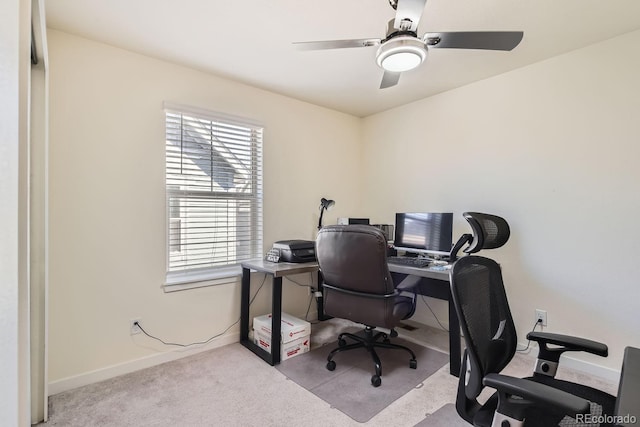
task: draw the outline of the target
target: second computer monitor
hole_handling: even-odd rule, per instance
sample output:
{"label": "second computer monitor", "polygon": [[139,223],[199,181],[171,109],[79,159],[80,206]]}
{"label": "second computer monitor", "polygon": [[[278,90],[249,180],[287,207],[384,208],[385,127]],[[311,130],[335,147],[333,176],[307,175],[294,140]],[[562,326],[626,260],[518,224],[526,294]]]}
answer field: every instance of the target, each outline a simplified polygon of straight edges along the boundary
{"label": "second computer monitor", "polygon": [[452,244],[453,224],[453,213],[396,213],[394,247],[399,250],[409,252],[439,256],[449,256]]}

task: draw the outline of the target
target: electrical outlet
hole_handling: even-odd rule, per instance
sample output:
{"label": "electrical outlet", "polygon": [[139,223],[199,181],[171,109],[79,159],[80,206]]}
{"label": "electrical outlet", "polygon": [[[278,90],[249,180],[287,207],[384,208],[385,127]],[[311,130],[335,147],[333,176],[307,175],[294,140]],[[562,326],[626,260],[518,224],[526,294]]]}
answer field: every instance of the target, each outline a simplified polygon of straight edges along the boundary
{"label": "electrical outlet", "polygon": [[131,319],[130,322],[130,335],[134,335],[139,334],[142,332],[138,324],[141,320],[140,318],[135,318],[137,319]]}
{"label": "electrical outlet", "polygon": [[547,313],[545,310],[535,309],[535,321],[539,323],[543,326],[547,326]]}

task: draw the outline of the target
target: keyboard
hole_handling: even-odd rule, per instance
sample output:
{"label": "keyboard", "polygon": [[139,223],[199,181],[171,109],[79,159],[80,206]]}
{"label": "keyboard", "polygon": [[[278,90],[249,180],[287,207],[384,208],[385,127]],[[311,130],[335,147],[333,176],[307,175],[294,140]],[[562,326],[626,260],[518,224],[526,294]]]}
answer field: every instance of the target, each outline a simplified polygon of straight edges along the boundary
{"label": "keyboard", "polygon": [[388,263],[391,264],[402,265],[421,268],[429,266],[431,260],[423,258],[414,257],[398,256],[392,256],[387,258]]}

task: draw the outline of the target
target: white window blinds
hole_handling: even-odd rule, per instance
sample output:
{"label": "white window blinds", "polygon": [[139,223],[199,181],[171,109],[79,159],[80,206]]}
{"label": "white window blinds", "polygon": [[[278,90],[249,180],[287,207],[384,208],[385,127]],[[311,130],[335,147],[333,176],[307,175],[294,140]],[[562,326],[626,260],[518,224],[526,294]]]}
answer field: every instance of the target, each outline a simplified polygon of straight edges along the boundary
{"label": "white window blinds", "polygon": [[263,128],[248,121],[220,116],[213,113],[184,111],[166,108],[166,187],[168,226],[167,253],[167,282],[186,282],[221,277],[221,272],[238,271],[230,268],[247,259],[261,257],[262,247],[262,152]]}

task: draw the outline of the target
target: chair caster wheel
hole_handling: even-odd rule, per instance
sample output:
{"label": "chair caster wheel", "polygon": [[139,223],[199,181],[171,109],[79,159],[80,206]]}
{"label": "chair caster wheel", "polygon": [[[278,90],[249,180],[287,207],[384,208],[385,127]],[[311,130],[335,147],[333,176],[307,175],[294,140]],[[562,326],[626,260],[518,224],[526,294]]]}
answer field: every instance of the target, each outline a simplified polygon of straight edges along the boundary
{"label": "chair caster wheel", "polygon": [[335,361],[331,360],[332,361],[328,361],[326,365],[326,369],[330,371],[334,371],[336,367],[336,365]]}
{"label": "chair caster wheel", "polygon": [[417,361],[415,359],[411,359],[413,360],[410,360],[410,365],[408,366],[412,369],[417,369]]}
{"label": "chair caster wheel", "polygon": [[380,376],[376,375],[373,375],[371,378],[371,382],[374,387],[379,387],[381,384],[381,380]]}
{"label": "chair caster wheel", "polygon": [[338,343],[339,347],[343,347],[347,345],[347,344],[346,340],[341,338],[342,339],[339,339]]}

